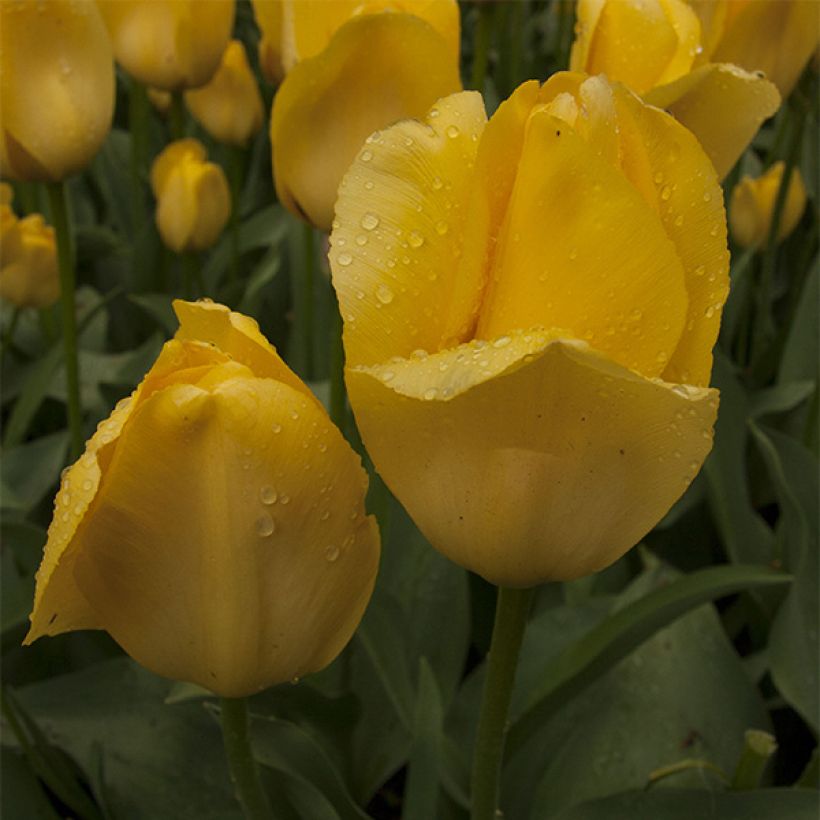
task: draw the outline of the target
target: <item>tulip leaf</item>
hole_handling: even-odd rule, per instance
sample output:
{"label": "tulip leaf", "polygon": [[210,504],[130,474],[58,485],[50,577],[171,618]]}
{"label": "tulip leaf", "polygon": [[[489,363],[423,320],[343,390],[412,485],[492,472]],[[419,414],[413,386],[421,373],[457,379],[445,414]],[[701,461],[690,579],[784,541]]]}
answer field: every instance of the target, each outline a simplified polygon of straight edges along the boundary
{"label": "tulip leaf", "polygon": [[766,415],[783,413],[793,410],[812,396],[816,388],[816,382],[803,380],[784,383],[756,392],[751,399],[750,415],[754,418]]}
{"label": "tulip leaf", "polygon": [[747,792],[720,792],[691,789],[665,789],[629,792],[583,803],[559,814],[556,820],[672,820],[692,820],[692,818],[722,820],[817,820],[817,797],[813,792],[784,789],[766,789]]}
{"label": "tulip leaf", "polygon": [[263,765],[280,771],[309,788],[317,791],[329,802],[340,820],[366,820],[367,816],[355,802],[348,791],[341,776],[316,740],[301,727],[282,719],[252,714],[253,745],[256,758]]}
{"label": "tulip leaf", "polygon": [[27,513],[39,503],[54,484],[64,464],[68,445],[68,438],[65,432],[60,432],[4,450],[0,473],[2,477],[2,505],[4,509],[13,508]]}
{"label": "tulip leaf", "polygon": [[281,263],[281,255],[278,248],[273,246],[256,266],[244,286],[242,296],[237,309],[241,313],[256,315],[260,302],[260,295],[263,289],[272,281],[279,271]]}
{"label": "tulip leaf", "polygon": [[128,299],[147,313],[165,333],[169,339],[176,333],[179,323],[172,306],[173,299],[165,294],[146,293],[142,294],[129,294]]}
{"label": "tulip leaf", "polygon": [[721,407],[716,425],[713,451],[705,462],[703,470],[707,480],[709,501],[716,523],[729,558],[736,563],[767,563],[772,559],[773,539],[771,531],[752,506],[747,483],[746,448],[748,435],[746,420],[750,412],[746,395],[734,374],[730,362],[716,350],[713,383],[721,390]]}
{"label": "tulip leaf", "polygon": [[777,531],[785,566],[794,573],[795,581],[773,621],[769,638],[769,658],[774,681],[783,696],[816,731],[819,727],[820,703],[818,673],[820,666],[817,641],[820,604],[817,579],[820,566],[816,523],[818,519],[818,464],[816,458],[798,442],[779,432],[751,424],[752,434],[768,467],[776,490],[780,511]]}
{"label": "tulip leaf", "polygon": [[3,774],[3,788],[0,792],[0,815],[9,820],[59,820],[59,816],[46,796],[36,777],[22,757],[4,745],[0,751],[0,764]]}
{"label": "tulip leaf", "polygon": [[443,749],[442,742],[443,707],[435,676],[426,658],[420,660],[419,684],[414,719],[414,736],[411,748],[403,803],[402,820],[427,820],[436,816],[439,792],[439,774]]}
{"label": "tulip leaf", "polygon": [[799,304],[787,337],[780,363],[777,378],[778,383],[804,380],[817,381],[820,366],[820,352],[818,348],[818,326],[820,326],[820,263],[820,257],[815,257],[814,263],[804,285]]}
{"label": "tulip leaf", "polygon": [[512,757],[551,715],[658,631],[701,604],[740,591],[789,583],[792,577],[766,567],[742,566],[710,567],[679,578],[618,610],[558,655],[552,662],[546,676],[529,696],[522,712],[512,726],[508,736],[508,754]]}

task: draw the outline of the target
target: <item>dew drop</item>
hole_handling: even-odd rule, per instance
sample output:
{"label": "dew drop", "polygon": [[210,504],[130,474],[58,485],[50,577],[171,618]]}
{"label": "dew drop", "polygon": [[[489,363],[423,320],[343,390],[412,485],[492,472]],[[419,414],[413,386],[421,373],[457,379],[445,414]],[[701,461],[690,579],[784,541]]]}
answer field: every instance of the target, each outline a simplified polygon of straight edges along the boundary
{"label": "dew drop", "polygon": [[86,492],[91,490],[93,487],[93,483],[90,479],[86,479],[83,483],[82,488]]}
{"label": "dew drop", "polygon": [[361,227],[368,231],[373,230],[379,225],[379,217],[372,213],[365,213],[360,220]]}
{"label": "dew drop", "polygon": [[440,111],[436,108],[432,108],[429,113],[428,115],[428,119],[433,119],[437,118],[440,114]]}
{"label": "dew drop", "polygon": [[408,241],[411,247],[416,248],[421,247],[424,243],[424,237],[419,233],[413,230],[408,236]]}
{"label": "dew drop", "polygon": [[286,505],[290,502],[290,498],[288,495],[284,494],[282,495],[281,495],[279,499],[279,503],[282,505]]}
{"label": "dew drop", "polygon": [[493,347],[500,349],[508,346],[511,342],[511,338],[505,335],[498,338],[493,342]]}
{"label": "dew drop", "polygon": [[386,305],[391,303],[394,299],[394,295],[391,289],[386,285],[382,283],[376,288],[376,297],[380,303]]}
{"label": "dew drop", "polygon": [[329,510],[325,510],[320,514],[320,519],[321,521],[325,521],[329,519],[330,515],[330,514]]}
{"label": "dew drop", "polygon": [[372,160],[373,156],[372,152],[369,150],[364,150],[360,155],[360,159],[364,162],[368,162]]}
{"label": "dew drop", "polygon": [[699,277],[704,275],[705,273],[705,266],[701,265],[696,268],[693,270],[694,275]]}
{"label": "dew drop", "polygon": [[669,185],[666,185],[662,188],[660,196],[663,201],[668,201],[671,197],[671,193],[672,193],[671,189]]}
{"label": "dew drop", "polygon": [[448,232],[448,223],[442,220],[437,222],[435,228],[438,235],[443,236]]}
{"label": "dew drop", "polygon": [[331,545],[326,548],[325,553],[326,560],[331,563],[336,561],[339,557],[340,551],[338,547],[334,545]]}
{"label": "dew drop", "polygon": [[261,502],[266,505],[271,505],[277,502],[278,495],[274,487],[270,485],[265,485],[260,488],[260,492],[259,494]]}
{"label": "dew drop", "polygon": [[678,215],[675,219],[673,224],[677,227],[681,227],[683,224],[684,220],[682,215]]}
{"label": "dew drop", "polygon": [[432,188],[437,191],[442,189],[443,185],[443,180],[437,176],[432,179]]}
{"label": "dew drop", "polygon": [[278,423],[274,423],[271,428],[273,433],[277,434],[281,432],[282,428],[282,425]]}
{"label": "dew drop", "polygon": [[383,382],[387,383],[391,381],[395,377],[395,373],[392,371],[385,371],[381,377]]}
{"label": "dew drop", "polygon": [[364,183],[364,188],[367,190],[371,190],[374,188],[374,184],[372,180],[366,180]]}
{"label": "dew drop", "polygon": [[258,517],[255,522],[255,527],[257,534],[261,537],[267,537],[274,533],[275,529],[275,524],[273,518],[268,513],[264,513]]}
{"label": "dew drop", "polygon": [[458,137],[460,133],[460,129],[455,125],[451,125],[446,128],[446,133],[449,138],[454,138]]}
{"label": "dew drop", "polygon": [[433,387],[426,389],[423,395],[424,400],[428,401],[432,401],[437,397],[438,393],[437,389]]}
{"label": "dew drop", "polygon": [[663,176],[662,172],[658,171],[654,176],[654,182],[659,185],[663,182]]}
{"label": "dew drop", "polygon": [[350,265],[353,260],[352,256],[348,253],[345,252],[338,255],[337,260],[340,265],[345,267]]}
{"label": "dew drop", "polygon": [[703,194],[703,201],[708,203],[709,202],[710,202],[712,198],[712,194],[708,191]]}

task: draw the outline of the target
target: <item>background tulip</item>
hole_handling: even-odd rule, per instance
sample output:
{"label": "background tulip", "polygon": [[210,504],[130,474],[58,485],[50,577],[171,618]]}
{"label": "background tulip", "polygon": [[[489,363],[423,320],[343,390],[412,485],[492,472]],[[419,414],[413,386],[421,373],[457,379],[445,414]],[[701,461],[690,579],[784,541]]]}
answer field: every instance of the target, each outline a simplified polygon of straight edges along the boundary
{"label": "background tulip", "polygon": [[42,217],[36,213],[19,220],[10,207],[12,189],[4,183],[0,183],[0,297],[19,308],[27,307],[42,308],[54,304],[59,297],[59,280],[54,233],[53,229],[45,224]]}
{"label": "background tulip", "polygon": [[261,129],[264,117],[262,99],[254,76],[251,71],[243,44],[237,40],[232,40],[224,52],[220,66],[213,78],[205,87],[185,93],[185,102],[192,115],[215,140],[228,144],[244,146],[252,136]]}
{"label": "background tulip", "polygon": [[[733,239],[743,247],[760,247],[766,243],[771,227],[774,208],[784,171],[784,162],[776,163],[758,178],[745,175],[732,191],[729,213],[729,223]],[[791,234],[799,222],[805,208],[807,199],[805,186],[798,170],[794,169],[791,175],[777,233],[776,241],[781,241]]]}
{"label": "background tulip", "polygon": [[369,139],[341,184],[330,259],[345,326],[348,389],[360,431],[377,469],[433,545],[452,559],[498,584],[527,587],[548,579],[571,579],[607,566],[640,539],[684,492],[709,450],[718,394],[707,387],[713,347],[728,286],[725,214],[714,169],[693,136],[674,119],[603,79],[558,73],[541,88],[533,81],[520,87],[487,124],[480,96],[464,92],[441,100],[423,122],[405,122]]}
{"label": "background tulip", "polygon": [[380,543],[374,519],[364,514],[367,477],[357,458],[314,397],[282,361],[251,320],[216,304],[175,302],[181,326],[135,392],[120,403],[87,444],[85,454],[65,474],[56,501],[26,641],[77,629],[105,628],[131,656],[159,675],[195,682],[225,697],[240,697],[326,666],[349,640],[367,604],[376,575]]}
{"label": "background tulip", "polygon": [[[640,4],[617,0],[577,0],[577,35],[571,51],[570,68],[592,74],[605,73],[610,80],[621,82],[653,104],[666,109],[696,135],[722,178],[727,174],[759,129],[762,122],[777,110],[780,98],[776,88],[764,78],[729,63],[706,63],[706,45],[710,43],[711,33],[702,31],[701,21],[691,6],[682,0],[646,0]],[[726,16],[710,4],[702,13],[715,27]]]}
{"label": "background tulip", "polygon": [[207,83],[215,73],[230,38],[235,12],[235,0],[211,0],[207,2],[192,0],[98,0],[113,43],[115,57],[126,71],[140,82],[153,87],[170,91],[200,87]]}
{"label": "background tulip", "polygon": [[5,0],[0,5],[0,104],[3,110],[0,125],[0,175],[18,180],[50,182],[58,181],[85,167],[99,150],[110,129],[114,106],[115,83],[112,50],[99,12],[93,1],[49,0],[40,4],[21,0]]}
{"label": "background tulip", "polygon": [[205,249],[215,243],[225,226],[231,211],[230,194],[225,174],[219,165],[206,161],[206,152],[201,143],[193,139],[185,139],[169,144],[155,160],[151,172],[151,184],[157,200],[156,223],[165,244],[176,252]]}
{"label": "background tulip", "polygon": [[422,116],[436,99],[459,89],[458,48],[459,25],[458,8],[454,0],[406,0],[400,3],[371,2],[365,3],[283,2],[282,61],[288,72],[275,97],[271,125],[275,185],[281,202],[293,213],[326,231],[331,227],[339,182],[366,137],[374,130],[404,118]]}

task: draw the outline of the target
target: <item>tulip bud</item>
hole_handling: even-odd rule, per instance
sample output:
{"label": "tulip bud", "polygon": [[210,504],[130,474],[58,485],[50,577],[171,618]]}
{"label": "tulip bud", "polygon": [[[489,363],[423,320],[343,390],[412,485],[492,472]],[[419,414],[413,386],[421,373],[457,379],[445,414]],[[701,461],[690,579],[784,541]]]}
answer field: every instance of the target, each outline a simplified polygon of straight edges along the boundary
{"label": "tulip bud", "polygon": [[63,0],[35,3],[24,0],[4,0],[0,5],[0,159],[0,175],[22,181],[56,182],[85,167],[98,151],[109,132],[114,109],[115,81],[111,47],[98,9],[93,1],[75,2]]}
{"label": "tulip bud", "polygon": [[[382,0],[323,2],[319,0],[284,1],[279,19],[272,10],[262,12],[267,3],[256,0],[257,18],[263,26],[270,15],[281,30],[281,46],[278,51],[287,74],[275,96],[271,122],[271,135],[275,185],[280,201],[294,214],[324,230],[330,230],[340,179],[366,138],[374,131],[404,118],[421,116],[436,99],[459,89],[459,11],[455,1],[404,0],[399,3],[386,3]],[[264,31],[270,43],[276,33]]]}
{"label": "tulip bud", "polygon": [[708,387],[715,341],[728,288],[728,254],[722,193],[712,164],[693,135],[672,117],[603,78],[562,72],[543,84],[524,82],[487,122],[481,96],[468,91],[439,100],[424,120],[397,123],[363,146],[341,184],[329,257],[344,327],[347,387],[359,431],[378,472],[435,548],[495,584],[519,587],[580,577],[609,565],[647,534],[689,486],[711,447],[718,393]]}
{"label": "tulip bud", "polygon": [[192,115],[215,140],[232,145],[243,146],[262,127],[264,116],[262,99],[254,76],[249,66],[243,43],[233,39],[225,50],[219,69],[207,85],[197,90],[186,92],[185,101]]}
{"label": "tulip bud", "polygon": [[282,42],[282,0],[252,0],[253,9],[257,24],[262,34],[258,48],[259,63],[263,74],[268,82],[272,84],[278,84],[285,75],[281,54]]}
{"label": "tulip bud", "polygon": [[172,99],[171,93],[160,89],[148,88],[147,93],[148,99],[154,108],[161,117],[166,117],[171,109]]}
{"label": "tulip bud", "polygon": [[[775,204],[784,173],[784,163],[780,160],[758,178],[744,176],[733,190],[730,203],[729,222],[732,237],[737,244],[745,248],[760,247],[766,243],[770,232]],[[798,168],[793,168],[775,241],[780,242],[794,230],[800,220],[806,205],[806,190]]]}
{"label": "tulip bud", "polygon": [[255,322],[218,304],[174,302],[181,327],[133,394],[119,404],[86,445],[85,453],[63,476],[37,582],[30,629],[25,641],[78,629],[105,629],[138,662],[160,675],[197,683],[225,697],[239,697],[323,668],[342,650],[357,626],[373,589],[379,556],[379,536],[374,517],[365,515],[366,474],[360,460],[330,421],[325,410],[260,333]]}
{"label": "tulip bud", "polygon": [[157,201],[156,223],[164,243],[175,252],[204,250],[216,242],[229,217],[231,207],[229,187],[223,170],[219,165],[206,161],[206,150],[197,140],[189,138],[170,143],[156,159],[151,170],[151,185]]}
{"label": "tulip bud", "polygon": [[0,183],[0,297],[19,308],[31,307],[40,308],[51,306],[59,297],[60,289],[54,230],[44,223],[42,216],[34,214],[18,220],[11,208],[11,187],[4,183]]}
{"label": "tulip bud", "polygon": [[170,91],[200,87],[208,82],[216,71],[231,34],[235,11],[235,0],[210,0],[204,3],[197,0],[97,0],[112,39],[116,59],[129,74],[145,85]]}

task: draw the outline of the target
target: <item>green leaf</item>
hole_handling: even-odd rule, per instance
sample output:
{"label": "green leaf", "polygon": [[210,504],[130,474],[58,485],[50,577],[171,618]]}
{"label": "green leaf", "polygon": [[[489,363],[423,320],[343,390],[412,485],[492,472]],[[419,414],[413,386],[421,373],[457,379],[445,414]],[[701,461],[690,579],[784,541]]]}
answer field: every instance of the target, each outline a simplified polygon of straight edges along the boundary
{"label": "green leaf", "polygon": [[0,791],[0,815],[6,820],[59,820],[59,816],[46,796],[36,777],[21,756],[5,746],[0,749],[3,778],[3,787]]}
{"label": "green leaf", "polygon": [[129,300],[146,312],[164,332],[169,339],[175,334],[179,324],[172,306],[173,299],[165,294],[145,293],[147,294],[129,294]]}
{"label": "green leaf", "polygon": [[339,820],[367,820],[367,816],[355,802],[348,791],[341,776],[320,746],[304,729],[288,721],[251,714],[251,726],[255,756],[262,765],[281,771],[311,789],[319,792],[333,808]]}
{"label": "green leaf", "polygon": [[779,384],[757,392],[752,397],[750,414],[754,419],[764,415],[784,413],[792,410],[808,399],[815,393],[816,383],[812,381],[791,381],[786,383]]}
{"label": "green leaf", "polygon": [[778,383],[807,380],[816,382],[820,365],[820,350],[818,350],[818,328],[820,324],[820,257],[816,257],[811,270],[806,280],[797,310],[785,344],[779,367],[777,378]]}
{"label": "green leaf", "polygon": [[242,297],[237,308],[238,311],[247,315],[258,315],[261,291],[272,281],[279,271],[281,263],[281,255],[278,247],[273,247],[256,266],[244,287]]}
{"label": "green leaf", "polygon": [[773,623],[769,638],[770,667],[774,681],[783,696],[817,732],[820,727],[820,702],[818,673],[820,669],[817,640],[820,603],[817,580],[819,571],[817,526],[818,516],[818,463],[812,454],[798,442],[779,432],[762,428],[752,423],[750,427],[771,475],[777,494],[780,511],[777,536],[782,540],[783,561],[796,578]]}
{"label": "green leaf", "polygon": [[767,789],[744,793],[726,793],[701,790],[665,789],[648,792],[630,792],[584,803],[561,813],[557,820],[668,820],[762,820],[817,820],[817,798],[815,794],[784,789]]}
{"label": "green leaf", "polygon": [[403,803],[402,820],[429,820],[437,815],[441,761],[443,752],[442,741],[443,707],[435,676],[426,658],[421,658],[420,663],[419,685],[414,718],[414,736],[411,748]]}
{"label": "green leaf", "polygon": [[550,663],[548,673],[528,698],[522,713],[510,728],[507,747],[508,753],[512,757],[546,719],[659,630],[667,626],[687,612],[706,602],[740,591],[788,583],[792,577],[766,567],[746,566],[721,566],[707,568],[682,577],[625,606],[588,632],[582,639],[572,644]]}
{"label": "green leaf", "polygon": [[27,513],[31,511],[54,485],[64,464],[68,445],[68,438],[64,431],[4,450],[0,472],[2,476],[2,507],[6,509],[11,508]]}

